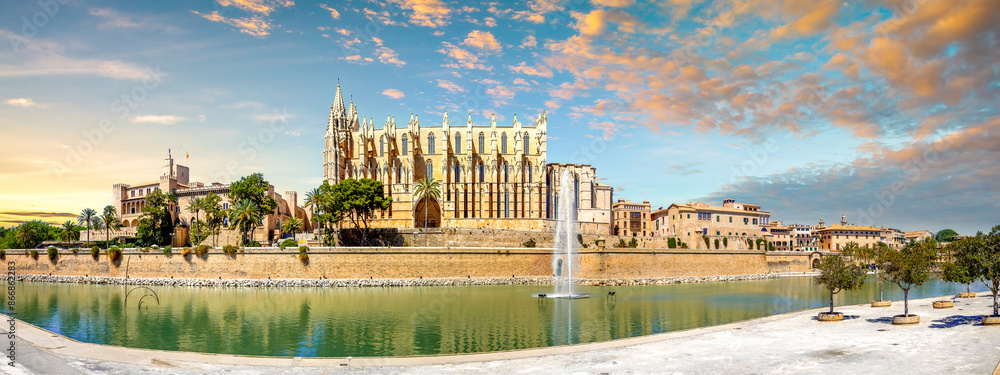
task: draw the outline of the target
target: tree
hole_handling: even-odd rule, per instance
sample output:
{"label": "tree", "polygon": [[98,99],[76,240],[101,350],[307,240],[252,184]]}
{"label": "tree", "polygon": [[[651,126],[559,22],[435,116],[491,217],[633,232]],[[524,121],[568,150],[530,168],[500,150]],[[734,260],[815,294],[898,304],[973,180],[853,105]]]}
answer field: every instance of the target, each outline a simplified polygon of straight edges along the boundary
{"label": "tree", "polygon": [[282,231],[294,234],[299,232],[302,230],[303,224],[302,220],[296,217],[292,217],[283,223]]}
{"label": "tree", "polygon": [[1000,225],[996,225],[987,235],[980,232],[975,236],[958,241],[959,245],[955,248],[954,263],[958,266],[965,269],[969,276],[980,280],[991,290],[993,297],[993,316],[1000,316],[1000,304],[998,304],[998,294],[1000,294]]}
{"label": "tree", "polygon": [[830,314],[834,314],[834,295],[843,290],[855,290],[861,287],[864,282],[866,273],[863,266],[853,264],[853,262],[846,262],[841,256],[831,255],[823,258],[818,267],[821,272],[820,276],[816,279],[817,283],[824,286],[830,293]]}
{"label": "tree", "polygon": [[904,316],[908,316],[908,292],[912,287],[921,285],[931,277],[930,269],[934,265],[937,255],[937,245],[933,238],[928,238],[924,241],[912,243],[900,250],[890,249],[883,255],[883,262],[885,266],[884,278],[898,285],[904,292]]}
{"label": "tree", "polygon": [[241,239],[240,246],[244,246],[247,242],[247,234],[253,232],[255,228],[261,224],[262,218],[259,208],[254,202],[247,200],[240,200],[233,205],[229,211],[229,219],[230,225],[235,226],[241,232]]}
{"label": "tree", "polygon": [[710,249],[710,239],[707,235],[703,235],[702,238],[703,242],[705,243],[706,249]]}
{"label": "tree", "polygon": [[109,205],[104,208],[103,213],[98,219],[99,219],[106,233],[106,244],[110,249],[110,237],[109,232],[112,230],[116,230],[120,229],[121,225],[115,207],[111,205]]}
{"label": "tree", "polygon": [[217,238],[223,224],[224,224],[226,215],[221,206],[221,197],[213,192],[209,192],[207,196],[202,201],[201,207],[206,213],[206,226],[208,227],[209,233],[213,235],[213,247],[217,245]]}
{"label": "tree", "polygon": [[192,212],[196,215],[195,220],[191,225],[192,229],[195,229],[195,233],[192,238],[189,231],[189,237],[191,240],[193,246],[199,245],[194,240],[200,239],[200,225],[198,225],[200,218],[200,213],[204,204],[204,199],[199,197],[200,198],[195,198],[190,201],[187,208],[187,212]]}
{"label": "tree", "polygon": [[77,220],[79,225],[87,227],[87,242],[90,243],[90,232],[91,226],[93,222],[97,217],[97,213],[94,209],[86,208],[81,211],[81,214],[77,218]]}
{"label": "tree", "polygon": [[141,246],[158,245],[164,245],[169,244],[173,230],[173,221],[171,213],[171,201],[175,201],[176,197],[172,194],[166,194],[158,189],[156,189],[145,197],[145,206],[142,211],[137,228],[137,241]]}
{"label": "tree", "polygon": [[424,201],[424,210],[425,214],[424,223],[424,228],[425,248],[427,245],[427,213],[429,210],[429,201],[431,198],[436,199],[440,199],[441,194],[440,187],[440,183],[432,178],[431,176],[427,176],[423,179],[416,182],[414,189],[414,197],[415,199]]}
{"label": "tree", "polygon": [[60,240],[64,242],[76,241],[79,240],[80,234],[79,227],[74,224],[71,220],[67,220],[62,226],[60,234]]}
{"label": "tree", "polygon": [[958,233],[951,229],[944,229],[936,233],[935,238],[937,242],[951,242],[954,236],[958,235]]}
{"label": "tree", "polygon": [[[263,218],[273,213],[277,207],[277,202],[271,195],[270,191],[271,187],[268,181],[264,180],[261,173],[255,173],[244,177],[230,185],[230,189],[229,196],[230,202],[237,202],[246,201],[252,204],[256,211],[253,217],[259,217],[260,220],[250,223],[250,236],[262,223]],[[230,223],[232,224],[232,215],[230,214]]]}

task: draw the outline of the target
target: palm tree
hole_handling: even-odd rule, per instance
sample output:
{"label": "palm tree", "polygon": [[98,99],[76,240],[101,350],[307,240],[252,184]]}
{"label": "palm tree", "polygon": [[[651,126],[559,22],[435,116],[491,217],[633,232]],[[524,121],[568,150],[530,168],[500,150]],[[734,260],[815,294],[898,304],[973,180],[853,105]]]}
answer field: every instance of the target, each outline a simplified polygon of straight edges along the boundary
{"label": "palm tree", "polygon": [[429,198],[440,199],[441,194],[440,183],[429,176],[426,176],[425,178],[416,182],[413,195],[418,200],[424,200],[424,209],[425,213],[424,222],[424,226],[425,248],[427,245],[427,213],[429,209]]}
{"label": "palm tree", "polygon": [[78,224],[82,226],[86,226],[88,230],[87,242],[90,243],[90,232],[91,226],[97,216],[97,212],[93,209],[89,208],[86,208],[81,211],[81,214],[77,218]]}
{"label": "palm tree", "polygon": [[257,205],[250,201],[246,200],[241,200],[234,205],[230,210],[229,215],[230,225],[235,226],[241,231],[241,247],[246,243],[247,232],[252,232],[256,226],[261,224],[262,216],[258,209]]}
{"label": "palm tree", "polygon": [[110,230],[118,230],[121,226],[117,214],[115,207],[111,205],[109,205],[104,208],[103,213],[99,218],[101,224],[104,228],[106,233],[106,244],[110,249]]}
{"label": "palm tree", "polygon": [[60,233],[60,240],[66,242],[79,240],[80,232],[79,227],[74,224],[71,220],[67,220],[62,226],[62,229]]}
{"label": "palm tree", "polygon": [[325,197],[322,193],[322,189],[318,187],[306,192],[304,203],[304,207],[310,210],[311,216],[311,221],[317,223],[315,227],[319,230],[320,242],[321,246],[323,243],[322,231],[319,226],[321,223],[321,219],[316,214],[318,210],[316,209],[321,207]]}
{"label": "palm tree", "polygon": [[283,225],[282,231],[294,234],[299,232],[302,230],[303,224],[302,220],[296,217],[290,217]]}
{"label": "palm tree", "polygon": [[[200,212],[202,210],[205,203],[204,199],[199,197],[191,200],[188,205],[187,212],[194,212],[196,215],[195,221],[190,225],[197,230],[194,238],[200,239],[200,228],[198,224]],[[198,245],[196,244],[192,242],[192,245]],[[189,236],[190,238],[190,231]]]}
{"label": "palm tree", "polygon": [[841,252],[850,257],[854,259],[856,254],[860,251],[861,247],[857,243],[853,241],[849,241],[841,250]]}

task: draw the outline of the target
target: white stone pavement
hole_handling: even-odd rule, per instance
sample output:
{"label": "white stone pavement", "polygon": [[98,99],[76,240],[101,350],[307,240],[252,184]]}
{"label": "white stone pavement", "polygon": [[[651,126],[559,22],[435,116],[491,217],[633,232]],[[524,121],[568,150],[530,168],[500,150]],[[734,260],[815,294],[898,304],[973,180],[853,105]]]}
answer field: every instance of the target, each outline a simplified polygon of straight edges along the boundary
{"label": "white stone pavement", "polygon": [[753,374],[993,374],[1000,360],[1000,326],[982,326],[980,316],[991,312],[992,297],[982,292],[977,299],[955,299],[955,308],[933,310],[931,303],[944,297],[910,301],[911,312],[922,316],[918,326],[892,326],[890,316],[902,313],[901,301],[882,309],[861,305],[836,308],[847,317],[844,322],[820,323],[814,318],[819,309],[792,313],[726,325],[599,343],[508,352],[455,356],[396,358],[354,358],[347,367],[340,358],[265,358],[144,350],[79,343],[26,324],[18,324],[17,368],[2,366],[0,371],[13,374],[198,374],[215,373],[238,374],[440,374]]}

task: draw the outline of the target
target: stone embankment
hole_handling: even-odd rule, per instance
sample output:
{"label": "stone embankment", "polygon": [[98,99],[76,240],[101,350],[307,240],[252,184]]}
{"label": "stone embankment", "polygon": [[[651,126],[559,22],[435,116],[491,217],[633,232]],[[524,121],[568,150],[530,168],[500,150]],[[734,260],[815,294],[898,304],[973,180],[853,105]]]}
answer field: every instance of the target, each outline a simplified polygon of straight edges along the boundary
{"label": "stone embankment", "polygon": [[[16,275],[16,281],[124,285],[185,286],[226,287],[404,287],[427,286],[474,286],[497,285],[537,285],[552,284],[552,278],[544,277],[480,278],[435,278],[413,279],[265,279],[227,279],[181,278],[149,278],[90,276],[30,275]],[[773,279],[781,276],[775,274],[750,275],[701,276],[683,277],[622,279],[594,280],[577,280],[576,284],[594,286],[622,286],[676,284]]]}

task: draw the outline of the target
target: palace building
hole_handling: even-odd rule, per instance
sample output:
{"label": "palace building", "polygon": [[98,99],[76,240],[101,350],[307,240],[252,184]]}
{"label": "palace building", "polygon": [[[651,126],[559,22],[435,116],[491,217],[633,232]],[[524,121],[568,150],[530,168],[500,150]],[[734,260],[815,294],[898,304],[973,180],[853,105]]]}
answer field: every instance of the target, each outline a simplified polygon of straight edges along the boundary
{"label": "palace building", "polygon": [[715,248],[704,243],[703,236],[707,236],[714,246],[714,239],[721,239],[719,249],[740,250],[750,248],[746,240],[756,241],[760,239],[770,241],[771,236],[769,231],[770,213],[760,210],[760,206],[736,202],[732,199],[724,199],[722,207],[712,206],[702,202],[683,204],[671,204],[668,208],[658,210],[652,214],[653,232],[655,236],[675,237],[686,243],[693,249]]}
{"label": "palace building", "polygon": [[[324,182],[335,184],[345,179],[371,178],[382,182],[387,196],[392,198],[392,204],[371,225],[377,228],[416,228],[433,227],[499,229],[545,231],[552,229],[560,198],[557,194],[562,183],[571,183],[581,232],[607,234],[611,232],[613,187],[598,182],[595,168],[589,165],[548,163],[547,158],[547,117],[542,111],[531,124],[522,124],[515,115],[510,125],[498,125],[494,117],[489,124],[474,124],[471,115],[463,125],[453,126],[446,112],[439,126],[423,126],[414,114],[402,128],[391,115],[380,128],[376,128],[374,119],[360,117],[352,100],[346,107],[338,84],[328,120],[323,157]],[[426,177],[439,181],[441,188],[441,199],[432,199],[425,205],[423,200],[415,202],[412,195],[415,183]],[[559,181],[564,170],[570,171],[573,181]]]}

